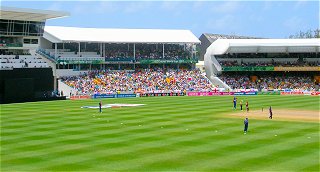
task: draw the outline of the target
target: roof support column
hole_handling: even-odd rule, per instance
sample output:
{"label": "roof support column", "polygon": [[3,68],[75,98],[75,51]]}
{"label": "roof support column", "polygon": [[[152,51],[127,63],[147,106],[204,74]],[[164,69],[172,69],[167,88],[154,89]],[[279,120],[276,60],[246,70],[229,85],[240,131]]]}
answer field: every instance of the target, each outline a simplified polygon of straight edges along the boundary
{"label": "roof support column", "polygon": [[64,47],[64,43],[62,43],[63,47],[64,50],[65,48]]}
{"label": "roof support column", "polygon": [[80,51],[81,46],[80,45],[80,41],[78,44],[78,57],[80,57],[81,49]]}
{"label": "roof support column", "polygon": [[162,54],[164,60],[164,43],[163,45],[163,53]]}
{"label": "roof support column", "polygon": [[57,43],[55,43],[55,55],[54,56],[56,60],[58,56],[57,55]]}
{"label": "roof support column", "polygon": [[100,43],[100,57],[103,57],[102,50],[102,43]]}
{"label": "roof support column", "polygon": [[106,49],[105,51],[106,44],[104,42],[103,47],[103,57],[106,57]]}
{"label": "roof support column", "polygon": [[133,44],[133,48],[134,52],[133,50],[134,58],[134,62],[136,59],[136,54],[135,43]]}

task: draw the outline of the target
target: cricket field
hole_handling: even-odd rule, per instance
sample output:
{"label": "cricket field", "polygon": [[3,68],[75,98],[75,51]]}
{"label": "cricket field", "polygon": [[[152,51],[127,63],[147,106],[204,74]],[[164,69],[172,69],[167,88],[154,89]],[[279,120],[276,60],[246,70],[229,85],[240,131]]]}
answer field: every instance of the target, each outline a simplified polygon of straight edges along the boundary
{"label": "cricket field", "polygon": [[[113,108],[105,108],[100,114],[98,109],[80,108],[84,106],[98,106],[100,99],[76,100],[7,104],[1,104],[1,171],[112,171],[116,170],[133,171],[319,171],[319,112],[320,96],[298,96],[261,95],[257,96],[238,96],[238,100],[249,101],[250,113],[238,110],[233,110],[232,96],[192,97],[160,97],[109,99],[101,99],[103,104],[123,103],[128,104],[143,104],[145,106]],[[248,134],[243,133],[243,120],[247,115],[249,119],[249,130]],[[273,108],[273,119],[268,119],[268,106]]]}

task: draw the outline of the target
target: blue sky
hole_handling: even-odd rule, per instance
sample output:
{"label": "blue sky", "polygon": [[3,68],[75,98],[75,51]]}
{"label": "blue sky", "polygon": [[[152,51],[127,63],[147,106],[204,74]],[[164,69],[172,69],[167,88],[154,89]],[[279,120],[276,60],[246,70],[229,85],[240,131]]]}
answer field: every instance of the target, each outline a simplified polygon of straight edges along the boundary
{"label": "blue sky", "polygon": [[169,29],[186,29],[190,30],[198,37],[203,33],[233,34],[271,38],[286,38],[290,35],[302,31],[319,28],[319,2],[302,0],[300,1],[119,1],[26,1],[2,0],[0,5],[4,6],[65,11],[70,13],[70,17],[50,20],[47,21],[46,25],[57,26],[92,27],[103,28],[146,28]]}

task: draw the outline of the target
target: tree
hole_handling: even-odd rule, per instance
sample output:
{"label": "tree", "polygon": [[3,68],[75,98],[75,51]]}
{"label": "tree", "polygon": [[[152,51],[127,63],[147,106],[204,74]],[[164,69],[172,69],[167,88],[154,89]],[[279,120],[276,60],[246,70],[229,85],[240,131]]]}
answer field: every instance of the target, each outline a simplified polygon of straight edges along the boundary
{"label": "tree", "polygon": [[320,29],[318,28],[319,29],[312,30],[310,29],[304,32],[303,31],[299,31],[299,32],[293,35],[290,35],[289,37],[290,39],[305,38],[320,38]]}

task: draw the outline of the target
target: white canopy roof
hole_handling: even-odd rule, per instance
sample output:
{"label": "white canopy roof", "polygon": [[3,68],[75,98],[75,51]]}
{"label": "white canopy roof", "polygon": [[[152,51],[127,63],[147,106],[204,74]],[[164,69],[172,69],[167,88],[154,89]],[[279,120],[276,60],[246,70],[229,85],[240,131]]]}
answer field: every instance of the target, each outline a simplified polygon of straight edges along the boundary
{"label": "white canopy roof", "polygon": [[320,52],[320,39],[218,39],[210,45],[207,49],[206,55],[220,55],[228,53],[293,53],[316,52]]}
{"label": "white canopy roof", "polygon": [[70,42],[90,42],[113,43],[200,43],[199,39],[189,30],[173,30],[151,29],[118,29],[96,28],[83,28],[71,27],[49,26],[45,26],[43,37],[51,42],[55,43]]}
{"label": "white canopy roof", "polygon": [[45,10],[28,9],[22,8],[8,7],[0,6],[0,19],[10,20],[14,20],[31,21],[43,22],[48,19],[58,18],[62,17],[69,16],[69,14],[70,13],[57,11]]}

